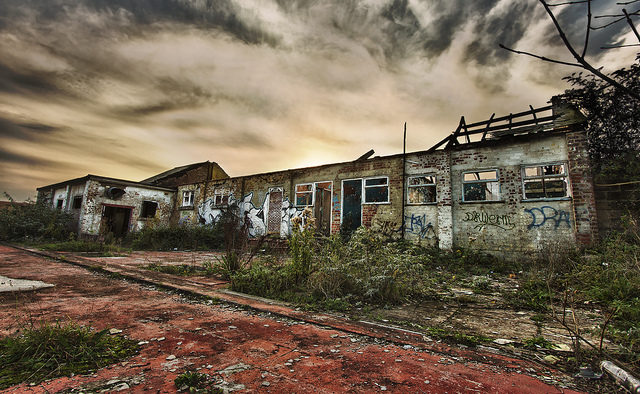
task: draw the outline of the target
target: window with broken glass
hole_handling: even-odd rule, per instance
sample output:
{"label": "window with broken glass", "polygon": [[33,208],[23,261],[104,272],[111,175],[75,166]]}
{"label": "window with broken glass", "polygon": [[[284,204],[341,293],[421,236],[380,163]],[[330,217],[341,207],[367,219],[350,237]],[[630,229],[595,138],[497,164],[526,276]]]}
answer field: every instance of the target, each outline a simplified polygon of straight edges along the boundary
{"label": "window with broken glass", "polygon": [[296,206],[309,206],[313,205],[313,184],[297,184],[296,187],[296,199],[295,197]]}
{"label": "window with broken glass", "polygon": [[436,184],[435,186],[436,177],[432,175],[423,175],[419,176],[409,176],[407,179],[407,204],[425,204],[434,203],[436,200]]}
{"label": "window with broken glass", "polygon": [[143,218],[151,218],[155,217],[158,205],[158,203],[153,201],[143,201],[141,211],[140,217]]}
{"label": "window with broken glass", "polygon": [[500,189],[498,171],[498,169],[491,170],[473,171],[463,173],[463,202],[469,202],[496,201],[500,201]]}
{"label": "window with broken glass", "polygon": [[377,177],[373,178],[364,179],[364,203],[389,203],[389,192],[388,177]]}
{"label": "window with broken glass", "polygon": [[219,207],[223,207],[228,206],[230,193],[228,190],[224,189],[216,189],[214,192],[214,205]]}
{"label": "window with broken glass", "polygon": [[82,195],[78,195],[80,196],[74,196],[72,207],[74,209],[80,209],[82,206],[82,202],[83,198]]}
{"label": "window with broken glass", "polygon": [[544,199],[563,198],[568,197],[568,190],[566,165],[562,163],[549,164],[526,166],[522,167],[523,177],[523,191],[524,199]]}
{"label": "window with broken glass", "polygon": [[194,191],[183,191],[183,197],[182,206],[184,207],[188,207],[193,206],[194,200]]}

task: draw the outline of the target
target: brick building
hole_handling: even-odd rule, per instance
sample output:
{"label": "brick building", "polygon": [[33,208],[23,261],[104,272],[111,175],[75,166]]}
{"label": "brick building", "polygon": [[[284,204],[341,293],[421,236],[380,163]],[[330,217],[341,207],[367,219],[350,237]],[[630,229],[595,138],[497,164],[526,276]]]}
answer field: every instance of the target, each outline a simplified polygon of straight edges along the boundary
{"label": "brick building", "polygon": [[[144,201],[158,202],[155,220],[168,224],[195,225],[215,223],[226,209],[235,209],[249,226],[249,235],[254,237],[266,234],[282,237],[290,236],[293,217],[301,216],[305,209],[310,211],[320,232],[328,234],[352,230],[362,225],[398,238],[403,237],[422,243],[438,245],[442,248],[469,247],[488,251],[515,252],[535,250],[545,243],[558,242],[585,245],[596,239],[598,231],[593,186],[584,131],[585,119],[579,113],[555,100],[551,106],[469,124],[462,119],[454,132],[429,150],[381,157],[364,156],[354,161],[230,178],[216,163],[199,163],[174,169],[145,180],[122,185],[132,200],[126,200],[129,224],[122,230],[134,231],[144,225]],[[95,235],[113,229],[105,219],[116,205],[113,200],[88,201],[99,195],[103,200],[105,187],[92,194],[86,183],[83,202],[91,209],[92,220],[79,218],[79,233]],[[65,190],[74,182],[69,181],[37,189],[56,206]],[[69,203],[63,198],[62,208],[68,209]]]}

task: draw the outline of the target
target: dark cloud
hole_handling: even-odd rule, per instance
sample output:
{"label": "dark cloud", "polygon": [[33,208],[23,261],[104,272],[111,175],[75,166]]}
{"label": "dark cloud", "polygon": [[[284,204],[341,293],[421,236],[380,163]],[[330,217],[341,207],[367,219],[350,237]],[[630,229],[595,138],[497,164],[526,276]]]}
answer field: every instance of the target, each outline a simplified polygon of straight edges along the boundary
{"label": "dark cloud", "polygon": [[43,139],[43,138],[51,135],[57,131],[61,130],[59,127],[51,125],[35,122],[31,122],[23,123],[14,121],[0,116],[0,138],[4,139],[9,138],[30,141],[35,141]]}
{"label": "dark cloud", "polygon": [[52,168],[59,166],[59,163],[55,161],[43,158],[30,155],[26,155],[10,151],[0,147],[0,163],[7,164],[7,163],[14,164],[24,165],[29,166],[44,166]]}
{"label": "dark cloud", "polygon": [[528,1],[508,2],[508,7],[504,12],[483,17],[478,18],[474,31],[475,38],[467,47],[463,61],[472,61],[480,65],[494,65],[505,61],[511,54],[507,51],[499,47],[498,43],[508,47],[512,47],[523,38],[531,24],[540,18],[542,11],[538,9],[539,3]]}
{"label": "dark cloud", "polygon": [[57,95],[69,96],[68,92],[61,88],[56,84],[57,74],[50,72],[43,72],[24,70],[18,71],[0,62],[0,92],[13,94],[46,96]]}

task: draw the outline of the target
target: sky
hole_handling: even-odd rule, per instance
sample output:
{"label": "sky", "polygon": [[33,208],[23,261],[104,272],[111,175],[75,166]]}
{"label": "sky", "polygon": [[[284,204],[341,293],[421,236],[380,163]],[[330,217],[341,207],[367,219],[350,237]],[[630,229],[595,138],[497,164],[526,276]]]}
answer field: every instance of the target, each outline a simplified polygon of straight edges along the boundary
{"label": "sky", "polygon": [[[497,44],[571,61],[542,6],[535,0],[27,0],[1,0],[0,11],[0,189],[19,201],[37,195],[34,188],[90,174],[140,181],[175,166],[209,160],[217,162],[232,176],[354,160],[372,148],[378,156],[402,153],[403,124],[407,121],[407,151],[425,150],[455,130],[462,115],[469,123],[548,104],[550,98],[568,88],[562,77],[579,70],[509,53]],[[593,63],[610,71],[633,63],[634,49],[599,50],[605,44],[633,42],[628,26],[620,23],[592,34],[588,54]],[[586,20],[585,4],[554,7],[554,11],[572,42],[582,49]],[[611,13],[622,8],[613,0],[593,0],[594,15]]]}

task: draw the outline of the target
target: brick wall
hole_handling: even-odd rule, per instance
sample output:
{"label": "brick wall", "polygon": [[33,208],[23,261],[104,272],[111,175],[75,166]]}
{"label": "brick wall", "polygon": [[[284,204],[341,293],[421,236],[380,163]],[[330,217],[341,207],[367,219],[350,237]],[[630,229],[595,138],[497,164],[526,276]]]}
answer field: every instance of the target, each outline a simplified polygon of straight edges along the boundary
{"label": "brick wall", "polygon": [[592,174],[589,159],[586,133],[580,132],[571,132],[566,134],[566,141],[568,149],[569,173],[573,199],[573,206],[576,237],[576,242],[581,245],[589,245],[597,239],[598,235],[598,224]]}

